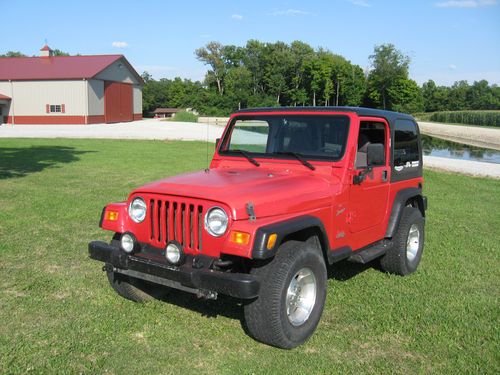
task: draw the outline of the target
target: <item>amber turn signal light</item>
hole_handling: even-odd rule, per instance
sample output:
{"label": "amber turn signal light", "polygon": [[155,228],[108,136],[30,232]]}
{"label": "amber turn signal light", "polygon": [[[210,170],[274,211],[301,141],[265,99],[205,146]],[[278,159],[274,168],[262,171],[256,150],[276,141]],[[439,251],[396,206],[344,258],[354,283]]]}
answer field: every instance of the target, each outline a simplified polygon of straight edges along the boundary
{"label": "amber turn signal light", "polygon": [[106,211],[105,218],[105,220],[110,221],[117,221],[118,219],[119,213],[115,211]]}
{"label": "amber turn signal light", "polygon": [[275,246],[277,238],[277,234],[275,233],[274,233],[270,235],[268,239],[267,244],[266,246],[268,250],[270,250]]}
{"label": "amber turn signal light", "polygon": [[241,245],[245,245],[249,244],[250,238],[250,234],[243,232],[236,231],[232,231],[230,235],[230,242],[232,242]]}

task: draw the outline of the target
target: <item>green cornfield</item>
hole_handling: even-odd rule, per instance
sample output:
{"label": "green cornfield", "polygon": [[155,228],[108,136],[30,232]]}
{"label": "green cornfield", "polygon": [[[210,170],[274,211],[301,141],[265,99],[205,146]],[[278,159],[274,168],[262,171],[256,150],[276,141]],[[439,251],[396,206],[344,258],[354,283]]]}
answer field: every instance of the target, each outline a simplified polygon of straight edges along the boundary
{"label": "green cornfield", "polygon": [[442,112],[435,112],[431,114],[428,118],[430,121],[446,123],[464,124],[471,125],[483,126],[500,127],[500,111],[444,111]]}

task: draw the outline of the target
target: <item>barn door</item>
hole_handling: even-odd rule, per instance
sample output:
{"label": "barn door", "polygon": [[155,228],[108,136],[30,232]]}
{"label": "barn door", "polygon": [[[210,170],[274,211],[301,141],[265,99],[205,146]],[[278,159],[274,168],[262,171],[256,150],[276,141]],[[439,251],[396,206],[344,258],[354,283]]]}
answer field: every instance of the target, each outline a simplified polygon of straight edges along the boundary
{"label": "barn door", "polygon": [[105,81],[104,99],[105,103],[105,122],[108,123],[131,121],[133,120],[133,108],[132,85],[116,82]]}

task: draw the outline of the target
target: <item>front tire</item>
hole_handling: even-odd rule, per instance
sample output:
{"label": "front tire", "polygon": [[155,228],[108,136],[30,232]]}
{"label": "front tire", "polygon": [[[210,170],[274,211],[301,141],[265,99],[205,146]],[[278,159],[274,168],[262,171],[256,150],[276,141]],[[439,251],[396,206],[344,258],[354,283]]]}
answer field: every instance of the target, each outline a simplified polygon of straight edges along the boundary
{"label": "front tire", "polygon": [[111,286],[118,295],[134,302],[145,302],[156,299],[161,299],[168,294],[168,288],[160,285],[156,285],[139,279],[108,270],[108,269],[112,269],[112,266],[107,264],[106,267],[107,278]]}
{"label": "front tire", "polygon": [[419,209],[412,207],[405,207],[403,211],[397,232],[393,238],[393,243],[384,256],[380,260],[380,264],[382,269],[387,272],[403,276],[408,275],[416,271],[421,259],[423,253],[425,236],[424,227],[424,219]]}
{"label": "front tire", "polygon": [[296,241],[289,241],[281,245],[274,259],[264,266],[252,269],[251,273],[257,275],[261,280],[261,290],[258,298],[250,302],[244,306],[245,323],[249,334],[257,340],[279,348],[291,349],[305,342],[314,332],[319,322],[325,304],[327,281],[327,273],[325,263],[321,251],[314,248],[304,242]]}
{"label": "front tire", "polygon": [[[169,289],[166,287],[152,283],[112,271],[113,267],[111,264],[106,264],[105,268],[108,280],[111,286],[116,293],[122,297],[135,302],[146,302],[155,299],[162,299],[169,293]],[[117,247],[121,246],[120,245],[117,234],[111,242],[111,246]]]}

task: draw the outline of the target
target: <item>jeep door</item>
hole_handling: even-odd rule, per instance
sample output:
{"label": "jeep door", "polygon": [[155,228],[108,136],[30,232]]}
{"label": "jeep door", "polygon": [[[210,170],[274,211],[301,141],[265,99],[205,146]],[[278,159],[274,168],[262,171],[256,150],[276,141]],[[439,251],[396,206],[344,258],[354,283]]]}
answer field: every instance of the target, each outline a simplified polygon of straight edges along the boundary
{"label": "jeep door", "polygon": [[[390,167],[389,169],[390,134],[388,125],[385,120],[378,118],[360,118],[360,124],[359,131],[357,135],[357,146],[355,164],[353,167],[353,175],[350,181],[350,196],[349,225],[351,233],[355,233],[380,225],[385,218],[387,209],[389,192],[389,179]],[[381,148],[380,144],[383,144],[383,160],[379,160],[376,164],[369,165],[368,154],[368,149],[377,147]],[[379,146],[369,146],[378,144]]]}

